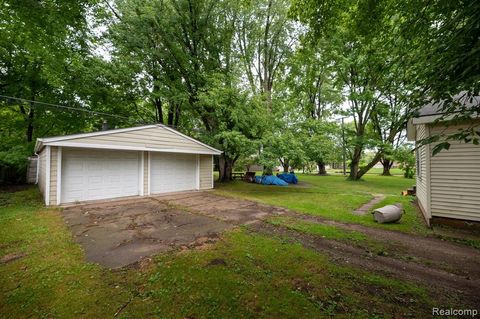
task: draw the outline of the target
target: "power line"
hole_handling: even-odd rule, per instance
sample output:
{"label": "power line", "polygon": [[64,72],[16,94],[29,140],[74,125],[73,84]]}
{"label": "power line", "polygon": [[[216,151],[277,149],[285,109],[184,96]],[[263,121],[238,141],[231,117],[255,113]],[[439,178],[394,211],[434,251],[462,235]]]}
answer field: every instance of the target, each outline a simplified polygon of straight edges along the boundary
{"label": "power line", "polygon": [[86,109],[80,108],[71,107],[62,105],[55,104],[43,102],[31,100],[15,97],[10,96],[0,95],[0,98],[11,100],[21,101],[25,102],[34,103],[46,106],[60,108],[84,112],[97,115],[107,116],[126,120],[131,121],[130,118],[123,116],[112,114],[101,112],[94,111]]}

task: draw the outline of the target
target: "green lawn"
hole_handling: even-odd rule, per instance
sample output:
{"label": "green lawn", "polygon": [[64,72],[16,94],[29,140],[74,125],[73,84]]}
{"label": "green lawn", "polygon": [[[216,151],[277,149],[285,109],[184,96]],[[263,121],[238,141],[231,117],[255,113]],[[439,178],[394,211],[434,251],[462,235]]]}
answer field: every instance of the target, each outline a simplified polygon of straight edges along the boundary
{"label": "green lawn", "polygon": [[[128,268],[113,271],[84,261],[84,251],[75,243],[58,210],[44,208],[35,188],[18,192],[0,194],[0,257],[13,253],[25,253],[24,257],[0,266],[0,318],[113,318],[116,313],[118,318],[316,318],[333,316],[347,318],[403,317],[407,314],[417,317],[427,317],[434,302],[424,288],[408,283],[391,279],[352,268],[337,265],[325,256],[275,237],[268,237],[252,234],[246,229],[239,229],[224,234],[219,242],[208,248],[183,251],[175,251],[155,257],[153,261],[137,269]],[[350,200],[361,202],[368,198],[367,192],[369,180],[354,185],[344,185],[341,192],[348,192],[352,186],[357,190],[354,194],[339,195],[338,204]],[[304,192],[311,191],[323,201],[330,191],[327,186],[318,185],[313,190],[303,189]],[[239,184],[231,185],[229,190],[245,188],[246,195],[250,196],[255,185]],[[396,192],[396,188],[378,180],[372,187]],[[310,182],[336,180],[332,178],[301,177]],[[269,188],[279,197],[292,191]],[[360,236],[354,233],[335,236]],[[293,203],[296,190],[290,199]],[[337,186],[343,185],[339,178]]]}
{"label": "green lawn", "polygon": [[[366,175],[363,180],[354,182],[346,180],[343,176],[337,175],[323,176],[298,174],[299,179],[302,183],[297,186],[290,185],[285,187],[277,186],[269,186],[247,183],[239,181],[231,183],[217,185],[217,193],[223,195],[243,198],[288,208],[298,212],[321,216],[338,221],[363,224],[369,226],[378,227],[412,233],[425,234],[429,232],[418,211],[411,203],[412,197],[405,197],[400,195],[401,191],[413,186],[415,182],[413,179],[407,179],[397,176],[386,177],[377,175]],[[352,211],[373,198],[373,194],[385,194],[386,198],[377,207],[398,202],[404,206],[406,212],[399,223],[391,224],[376,224],[370,214],[363,216],[352,215]]]}
{"label": "green lawn", "polygon": [[[380,175],[383,173],[383,168],[372,168],[365,174],[369,174]],[[343,174],[343,170],[344,169],[340,168],[335,169],[331,168],[332,169],[328,169],[328,174],[332,174],[339,175]],[[395,175],[402,176],[404,172],[400,169],[396,168],[392,168],[390,171],[391,175]],[[347,174],[349,170],[349,169],[347,166]]]}
{"label": "green lawn", "polygon": [[[379,175],[383,173],[383,168],[371,168],[368,172],[367,174],[377,174]],[[390,171],[391,175],[396,175],[403,176],[404,172],[400,169],[396,168],[392,168]]]}

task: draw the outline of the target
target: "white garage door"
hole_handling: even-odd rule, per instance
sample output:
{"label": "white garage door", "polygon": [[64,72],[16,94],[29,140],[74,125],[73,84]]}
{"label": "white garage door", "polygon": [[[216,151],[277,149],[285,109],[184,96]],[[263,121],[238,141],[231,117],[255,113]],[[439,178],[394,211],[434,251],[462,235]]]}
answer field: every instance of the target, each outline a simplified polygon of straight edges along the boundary
{"label": "white garage door", "polygon": [[110,151],[82,149],[65,149],[62,151],[61,202],[66,203],[80,201],[112,198],[137,195],[139,194],[139,178],[140,164],[138,152]]}
{"label": "white garage door", "polygon": [[151,153],[151,159],[150,165],[151,171],[151,179],[150,190],[152,194],[178,191],[193,190],[197,188],[197,164],[196,155],[188,154],[156,153]]}

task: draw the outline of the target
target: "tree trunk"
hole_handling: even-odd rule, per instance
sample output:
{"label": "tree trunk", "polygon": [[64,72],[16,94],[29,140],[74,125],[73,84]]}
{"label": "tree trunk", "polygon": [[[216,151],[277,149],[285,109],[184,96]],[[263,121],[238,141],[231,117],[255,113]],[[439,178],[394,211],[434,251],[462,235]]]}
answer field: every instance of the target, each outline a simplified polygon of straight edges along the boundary
{"label": "tree trunk", "polygon": [[34,131],[33,125],[31,121],[28,122],[27,131],[27,142],[32,142],[33,140],[33,129]]}
{"label": "tree trunk", "polygon": [[284,173],[288,173],[289,169],[289,165],[290,164],[286,163],[282,165],[283,167],[283,171]]}
{"label": "tree trunk", "polygon": [[222,182],[228,182],[232,180],[232,174],[233,166],[235,161],[227,156],[223,153],[220,155],[219,162],[219,181]]}
{"label": "tree trunk", "polygon": [[359,179],[358,175],[359,167],[359,161],[357,160],[352,160],[350,166],[350,171],[348,179],[351,180],[357,180]]}
{"label": "tree trunk", "polygon": [[167,118],[167,125],[172,126],[174,121],[174,104],[173,106],[170,102],[169,104]]}
{"label": "tree trunk", "polygon": [[171,126],[177,127],[178,125],[180,114],[180,105],[171,101],[169,103],[167,120],[167,124]]}
{"label": "tree trunk", "polygon": [[365,174],[376,164],[377,164],[383,155],[381,152],[377,152],[377,153],[369,164],[361,168],[357,171],[356,176],[357,180],[361,179],[361,177]]}
{"label": "tree trunk", "polygon": [[318,175],[325,175],[327,174],[325,166],[325,164],[326,163],[318,161],[320,162],[317,162],[318,170]]}
{"label": "tree trunk", "polygon": [[162,104],[162,100],[158,97],[160,89],[160,88],[157,83],[158,79],[158,77],[154,75],[153,78],[154,82],[152,94],[154,95],[152,101],[156,116],[156,122],[159,123],[163,124],[164,122]]}
{"label": "tree trunk", "polygon": [[181,107],[179,103],[178,105],[176,105],[175,116],[174,123],[173,124],[175,128],[179,126],[178,125],[180,117],[181,111]]}
{"label": "tree trunk", "polygon": [[[27,110],[21,103],[20,106],[20,111],[24,117],[25,121],[27,125],[26,136],[27,142],[32,142],[33,140],[33,134],[34,128],[33,124],[34,120],[34,113],[35,115],[34,108],[34,104],[35,103],[31,102],[27,114]],[[30,99],[35,100],[35,96],[34,96]]]}
{"label": "tree trunk", "polygon": [[382,159],[381,162],[383,167],[383,171],[381,175],[384,176],[391,176],[390,170],[393,165],[393,161],[392,161],[389,159]]}
{"label": "tree trunk", "polygon": [[360,179],[360,176],[358,176],[360,163],[361,156],[362,152],[362,148],[359,145],[355,146],[351,161],[350,168],[350,173],[348,179],[351,180],[356,180]]}
{"label": "tree trunk", "polygon": [[162,103],[161,99],[157,98],[154,98],[153,101],[154,106],[156,115],[156,122],[163,124],[164,123],[163,116]]}

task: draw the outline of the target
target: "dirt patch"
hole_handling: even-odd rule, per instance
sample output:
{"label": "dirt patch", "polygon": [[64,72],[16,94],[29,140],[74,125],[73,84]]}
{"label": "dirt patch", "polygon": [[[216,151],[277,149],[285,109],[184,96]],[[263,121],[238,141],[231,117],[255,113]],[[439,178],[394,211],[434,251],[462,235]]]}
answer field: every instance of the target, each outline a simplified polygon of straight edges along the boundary
{"label": "dirt patch", "polygon": [[384,244],[392,257],[408,260],[416,260],[432,267],[441,269],[466,278],[480,279],[480,251],[471,247],[431,237],[426,237],[386,230],[355,224],[347,224],[334,221],[315,216],[293,213],[289,213],[289,216],[306,221],[335,226],[343,229],[361,232],[371,238]]}
{"label": "dirt patch", "polygon": [[296,232],[283,227],[275,226],[265,223],[257,223],[249,226],[252,231],[265,235],[270,236],[274,235],[280,237],[284,240],[294,242],[299,242],[304,246],[322,253],[328,255],[333,261],[341,264],[354,266],[368,271],[373,273],[382,274],[394,278],[402,279],[421,284],[431,292],[438,301],[447,301],[444,296],[449,296],[453,294],[457,296],[462,296],[462,301],[470,306],[478,306],[480,303],[480,297],[478,294],[478,288],[480,281],[478,278],[467,278],[432,267],[417,263],[384,256],[373,255],[363,249],[358,248],[350,245],[332,240],[328,240],[311,235]]}
{"label": "dirt patch", "polygon": [[457,219],[438,217],[432,217],[432,218],[431,222],[432,226],[446,227],[452,227],[456,229],[460,229],[465,230],[469,232],[473,232],[480,233],[480,222],[476,221],[457,220]]}
{"label": "dirt patch", "polygon": [[225,260],[223,259],[216,258],[218,259],[214,259],[209,262],[207,266],[218,266],[216,265],[226,266],[227,264]]}
{"label": "dirt patch", "polygon": [[26,256],[26,254],[24,253],[10,253],[0,258],[0,264],[6,264],[11,262],[22,258]]}
{"label": "dirt patch", "polygon": [[11,193],[25,190],[34,187],[34,185],[30,184],[13,184],[11,185],[0,185],[0,192],[6,192]]}
{"label": "dirt patch", "polygon": [[145,257],[161,252],[183,247],[191,248],[198,247],[213,242],[218,238],[218,234],[234,226],[213,218],[187,212],[149,198],[142,198],[133,200],[101,203],[74,206],[65,208],[63,212],[65,221],[70,228],[75,237],[76,241],[84,247],[87,260],[112,268],[116,268],[135,263]]}

